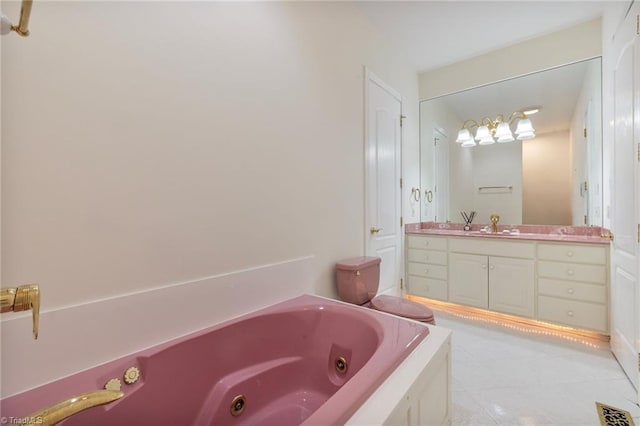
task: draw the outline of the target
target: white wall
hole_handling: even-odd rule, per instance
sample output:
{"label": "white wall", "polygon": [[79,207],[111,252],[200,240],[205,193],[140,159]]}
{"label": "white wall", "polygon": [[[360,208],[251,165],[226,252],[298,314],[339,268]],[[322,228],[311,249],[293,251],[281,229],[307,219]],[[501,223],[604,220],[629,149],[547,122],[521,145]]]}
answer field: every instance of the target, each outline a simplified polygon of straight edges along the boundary
{"label": "white wall", "polygon": [[[454,142],[450,147],[450,202],[451,220],[456,223],[461,223],[463,220],[460,215],[460,211],[464,211],[468,213],[472,211],[477,210],[474,205],[474,181],[473,177],[474,163],[474,152],[475,148],[462,148],[461,145]],[[478,217],[474,219],[474,223],[481,223]],[[454,137],[457,138],[457,132]]]}
{"label": "white wall", "polygon": [[570,162],[570,134],[568,130],[547,133],[537,134],[535,139],[522,142],[522,169],[523,191],[522,207],[523,223],[528,224],[572,225],[571,180],[572,172],[567,166]]}
{"label": "white wall", "polygon": [[[522,142],[515,141],[510,143],[471,147],[472,155],[473,203],[474,209],[477,213],[475,222],[481,224],[490,224],[490,216],[497,213],[500,217],[499,224],[522,224]],[[505,188],[487,189],[480,190],[481,187],[503,187],[505,186],[512,187],[509,189]],[[465,149],[458,146],[457,149]]]}
{"label": "white wall", "polygon": [[596,19],[567,29],[542,36],[447,66],[419,74],[420,92],[420,99],[427,99],[462,90],[483,85],[526,74],[602,55],[601,32],[601,19]]}
{"label": "white wall", "polygon": [[[34,282],[41,284],[44,310],[314,254],[318,267],[312,274],[316,293],[335,297],[333,267],[335,260],[364,253],[363,210],[363,65],[404,95],[404,130],[405,212],[409,211],[408,191],[418,184],[418,125],[417,78],[414,70],[351,3],[86,2],[35,2],[29,39],[12,36],[2,37],[2,286]],[[3,3],[3,13],[17,16],[18,3]],[[419,214],[405,216],[405,222],[418,221]]]}

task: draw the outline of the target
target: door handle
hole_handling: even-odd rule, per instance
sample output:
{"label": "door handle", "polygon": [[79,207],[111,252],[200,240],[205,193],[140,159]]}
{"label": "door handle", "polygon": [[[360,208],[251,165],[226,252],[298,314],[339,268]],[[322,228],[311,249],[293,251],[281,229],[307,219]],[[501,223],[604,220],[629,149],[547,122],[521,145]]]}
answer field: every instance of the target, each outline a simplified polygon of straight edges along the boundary
{"label": "door handle", "polygon": [[370,233],[372,234],[376,234],[381,231],[383,230],[383,228],[379,228],[371,227],[370,229]]}
{"label": "door handle", "polygon": [[420,200],[421,193],[419,188],[415,188],[414,186],[411,191],[413,200],[416,202],[419,202]]}
{"label": "door handle", "polygon": [[431,203],[433,199],[433,192],[430,190],[425,190],[425,200],[429,203]]}

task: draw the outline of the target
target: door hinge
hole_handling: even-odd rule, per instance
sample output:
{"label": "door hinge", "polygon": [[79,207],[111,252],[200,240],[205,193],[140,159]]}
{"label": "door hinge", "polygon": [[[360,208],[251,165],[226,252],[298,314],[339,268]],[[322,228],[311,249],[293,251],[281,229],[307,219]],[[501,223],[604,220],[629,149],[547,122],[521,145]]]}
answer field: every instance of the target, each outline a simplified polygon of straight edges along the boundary
{"label": "door hinge", "polygon": [[638,224],[638,231],[637,240],[640,244],[640,224]]}
{"label": "door hinge", "polygon": [[638,142],[637,145],[637,154],[638,162],[640,162],[640,142]]}
{"label": "door hinge", "polygon": [[585,139],[587,136],[587,128],[584,128],[583,131],[583,135]]}
{"label": "door hinge", "polygon": [[439,138],[434,138],[434,146],[438,146]]}
{"label": "door hinge", "polygon": [[400,188],[403,188],[403,178],[400,178]]}
{"label": "door hinge", "polygon": [[407,118],[406,116],[402,115],[400,115],[400,127],[404,126],[403,125],[403,122],[405,118]]}
{"label": "door hinge", "polygon": [[637,15],[636,19],[637,29],[637,35],[640,35],[640,15]]}
{"label": "door hinge", "polygon": [[[403,279],[401,277],[400,282],[400,288],[401,290],[404,289]],[[639,360],[640,362],[640,357]]]}
{"label": "door hinge", "polygon": [[587,225],[587,215],[584,215],[584,225]]}
{"label": "door hinge", "polygon": [[400,220],[400,225],[402,228],[403,224],[403,218],[401,215]]}

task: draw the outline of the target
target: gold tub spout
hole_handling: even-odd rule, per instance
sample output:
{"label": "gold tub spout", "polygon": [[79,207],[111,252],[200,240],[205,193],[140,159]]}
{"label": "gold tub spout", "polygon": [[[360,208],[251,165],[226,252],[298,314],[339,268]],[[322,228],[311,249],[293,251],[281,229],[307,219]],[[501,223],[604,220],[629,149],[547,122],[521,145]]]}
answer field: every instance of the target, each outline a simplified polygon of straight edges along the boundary
{"label": "gold tub spout", "polygon": [[21,425],[34,425],[47,426],[54,425],[67,418],[83,410],[112,402],[124,396],[124,392],[112,390],[100,390],[81,394],[44,409],[25,418]]}
{"label": "gold tub spout", "polygon": [[2,313],[11,311],[18,312],[32,309],[33,325],[33,336],[36,340],[38,336],[40,303],[40,295],[39,286],[36,284],[30,284],[28,285],[24,285],[14,288],[4,288],[0,289],[0,312]]}

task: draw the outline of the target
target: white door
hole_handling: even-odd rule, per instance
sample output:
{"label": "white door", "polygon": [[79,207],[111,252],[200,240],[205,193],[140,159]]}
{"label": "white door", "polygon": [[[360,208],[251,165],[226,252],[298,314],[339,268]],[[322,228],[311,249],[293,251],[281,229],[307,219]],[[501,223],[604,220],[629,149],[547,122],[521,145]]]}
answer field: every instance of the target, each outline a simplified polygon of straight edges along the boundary
{"label": "white door", "polygon": [[379,293],[389,290],[398,290],[402,273],[401,265],[402,259],[401,192],[401,109],[402,101],[400,95],[370,72],[366,70],[366,122],[365,167],[366,171],[365,190],[366,201],[365,214],[365,251],[368,256],[377,256],[382,258]]}
{"label": "white door", "polygon": [[435,129],[433,138],[434,142],[434,176],[435,184],[434,188],[435,208],[435,216],[434,221],[439,222],[445,222],[449,219],[449,148],[448,137],[444,131],[439,129]]}
{"label": "white door", "polygon": [[638,143],[640,143],[640,37],[636,28],[637,16],[640,12],[640,4],[636,2],[617,34],[614,44],[614,51],[619,53],[614,72],[614,125],[612,211],[611,225],[615,237],[612,248],[611,317],[611,346],[613,352],[635,387],[639,390],[640,374],[639,370],[640,350],[640,292],[638,278],[640,256],[638,240],[640,229],[638,224],[640,220],[638,207],[640,183],[638,179]]}

